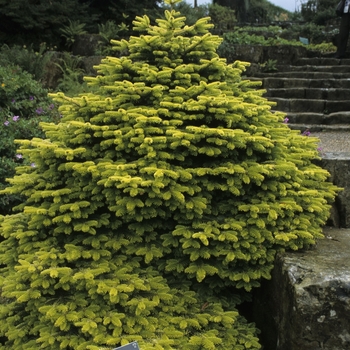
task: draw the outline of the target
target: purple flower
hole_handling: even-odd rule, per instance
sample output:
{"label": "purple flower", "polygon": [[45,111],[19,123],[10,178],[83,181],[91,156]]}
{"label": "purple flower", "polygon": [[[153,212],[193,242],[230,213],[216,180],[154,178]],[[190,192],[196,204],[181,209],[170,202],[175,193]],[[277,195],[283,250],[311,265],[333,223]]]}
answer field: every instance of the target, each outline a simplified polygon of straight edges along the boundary
{"label": "purple flower", "polygon": [[301,134],[304,136],[309,136],[311,133],[308,129],[306,130]]}
{"label": "purple flower", "polygon": [[31,101],[35,100],[34,99],[34,96],[30,96],[29,99]]}
{"label": "purple flower", "polygon": [[41,115],[44,111],[42,107],[38,107],[40,108],[36,109],[36,113],[40,115],[40,113]]}
{"label": "purple flower", "polygon": [[54,104],[50,104],[49,107],[50,111],[51,110],[55,107]]}
{"label": "purple flower", "polygon": [[14,103],[17,101],[14,99],[13,98],[11,102]]}
{"label": "purple flower", "polygon": [[6,126],[7,126],[11,123],[9,121],[5,121],[4,124]]}
{"label": "purple flower", "polygon": [[31,163],[30,166],[34,168],[36,167],[36,164],[35,163]]}
{"label": "purple flower", "polygon": [[13,118],[13,122],[14,120],[15,122],[19,120],[20,117],[18,116],[13,116],[12,120]]}
{"label": "purple flower", "polygon": [[18,159],[22,159],[23,158],[22,154],[16,154],[16,158]]}
{"label": "purple flower", "polygon": [[283,123],[287,124],[289,120],[289,118],[288,117],[284,118],[284,119]]}

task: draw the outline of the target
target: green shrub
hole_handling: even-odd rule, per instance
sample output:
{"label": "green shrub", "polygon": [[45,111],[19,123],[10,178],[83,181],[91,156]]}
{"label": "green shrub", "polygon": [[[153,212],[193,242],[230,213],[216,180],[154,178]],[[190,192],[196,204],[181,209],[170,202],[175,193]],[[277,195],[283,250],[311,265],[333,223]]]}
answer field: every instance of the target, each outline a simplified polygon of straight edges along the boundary
{"label": "green shrub", "polygon": [[237,21],[236,14],[235,16],[235,11],[230,8],[225,6],[221,6],[217,4],[213,4],[208,6],[209,14],[210,17],[215,29],[220,31],[221,30],[226,31],[233,28],[234,25]]}
{"label": "green shrub", "polygon": [[87,24],[83,23],[82,24],[79,20],[73,21],[72,22],[69,18],[69,24],[63,26],[60,30],[62,37],[64,37],[66,42],[66,46],[69,48],[73,45],[79,35],[85,34],[88,32],[84,29],[86,25]]}
{"label": "green shrub", "polygon": [[277,60],[268,59],[267,61],[260,64],[260,69],[264,72],[271,72],[276,71],[278,70],[277,65]]}
{"label": "green shrub", "polygon": [[3,66],[12,65],[16,65],[27,72],[33,75],[35,80],[40,81],[42,78],[45,71],[46,65],[48,63],[52,56],[45,43],[42,43],[37,51],[35,50],[32,45],[30,47],[14,45],[14,46],[3,45],[0,50],[0,65]]}
{"label": "green shrub", "polygon": [[64,93],[68,96],[72,96],[91,90],[83,80],[85,72],[83,68],[82,57],[73,55],[68,52],[63,52],[62,57],[58,58],[55,64],[62,72],[62,77],[58,81],[55,91]]}
{"label": "green shrub", "polygon": [[331,31],[327,31],[327,27],[315,24],[311,22],[312,23],[299,24],[295,24],[283,32],[282,36],[286,38],[292,38],[297,40],[301,37],[308,38],[310,43],[315,44],[320,44],[326,42],[332,42],[333,33]]}
{"label": "green shrub", "polygon": [[275,31],[271,32],[270,29],[268,32],[260,31],[256,31],[258,30],[252,31],[244,27],[235,30],[231,32],[228,32],[223,35],[224,43],[240,45],[261,45],[265,46],[278,45],[303,45],[297,40],[287,40],[281,37],[282,32]]}
{"label": "green shrub", "polygon": [[323,53],[329,53],[334,52],[336,51],[336,47],[334,44],[330,43],[323,43],[319,44],[311,44],[309,48],[311,50],[317,51]]}
{"label": "green shrub", "polygon": [[[236,306],[244,293],[259,285],[260,278],[269,278],[276,251],[301,248],[313,244],[320,236],[337,189],[326,180],[329,174],[312,162],[318,157],[316,140],[291,130],[283,122],[284,114],[271,112],[272,102],[267,101],[256,83],[241,79],[247,64],[239,62],[229,65],[215,53],[222,39],[209,33],[209,18],[202,18],[192,26],[185,26],[185,18],[174,10],[165,12],[165,18],[151,25],[147,16],[135,18],[134,29],[141,34],[126,40],[112,42],[116,49],[128,51],[128,56],[104,58],[97,68],[98,76],[85,79],[98,90],[70,98],[61,93],[53,95],[64,117],[59,124],[42,123],[47,139],[20,140],[20,151],[29,163],[35,163],[37,167],[21,166],[3,194],[23,194],[26,198],[14,214],[2,218],[1,231],[4,240],[0,245],[0,296],[5,301],[0,309],[0,335],[4,340],[0,349],[30,350],[39,348],[77,350],[111,348],[136,340],[143,350],[158,349],[226,349],[239,350],[260,348],[255,327],[238,314]],[[174,4],[179,0],[166,0]]]}
{"label": "green shrub", "polygon": [[68,52],[64,52],[61,58],[59,58],[57,63],[55,63],[57,67],[61,70],[62,76],[58,81],[58,86],[57,84],[56,90],[66,93],[72,90],[76,90],[77,86],[79,88],[83,82],[84,71],[81,65],[82,60],[80,56],[75,56]]}
{"label": "green shrub", "polygon": [[245,27],[237,28],[233,31],[228,32],[223,34],[223,41],[219,47],[218,50],[219,55],[226,58],[231,63],[235,57],[235,45],[250,45],[273,46],[283,45],[304,46],[306,45],[300,42],[299,37],[307,37],[312,44],[306,46],[308,50],[324,52],[334,52],[337,48],[331,43],[333,34],[324,32],[324,28],[311,23],[312,24],[298,25],[293,25],[293,27],[289,29],[283,29],[279,26],[259,27]]}
{"label": "green shrub", "polygon": [[[18,146],[14,142],[15,139],[30,139],[33,137],[42,137],[45,135],[39,127],[40,121],[50,121],[57,120],[59,116],[58,111],[54,104],[52,99],[48,97],[48,91],[33,79],[32,75],[22,70],[18,66],[9,65],[5,66],[0,66],[0,128],[1,132],[0,147],[0,188],[2,189],[8,186],[6,179],[13,176],[15,172],[15,167],[23,162],[22,155],[16,151]],[[4,214],[9,212],[14,204],[19,203],[20,198],[20,194],[4,195],[0,196],[0,213]]]}

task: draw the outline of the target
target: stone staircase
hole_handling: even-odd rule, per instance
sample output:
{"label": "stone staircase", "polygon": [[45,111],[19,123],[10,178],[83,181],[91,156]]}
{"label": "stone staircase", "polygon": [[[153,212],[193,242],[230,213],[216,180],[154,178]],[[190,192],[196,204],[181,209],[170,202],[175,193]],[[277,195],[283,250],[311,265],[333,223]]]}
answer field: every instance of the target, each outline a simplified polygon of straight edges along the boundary
{"label": "stone staircase", "polygon": [[270,101],[274,101],[278,104],[274,109],[285,112],[291,128],[303,130],[307,129],[311,132],[328,131],[346,131],[350,132],[350,59],[345,59],[341,60],[327,57],[319,58],[299,58],[294,61],[292,65],[277,65],[277,71],[269,73],[258,72],[248,78],[252,80],[257,79],[263,81],[263,87],[267,90],[266,96]]}
{"label": "stone staircase", "polygon": [[265,97],[278,104],[272,109],[285,112],[291,128],[302,132],[309,131],[311,136],[319,137],[319,144],[325,149],[320,153],[321,159],[318,163],[331,174],[331,181],[344,189],[338,196],[332,209],[330,225],[324,228],[325,239],[320,241],[311,251],[285,252],[277,256],[271,281],[264,281],[262,287],[256,291],[253,299],[254,321],[261,330],[261,338],[264,350],[343,350],[350,349],[350,262],[349,258],[350,240],[350,59],[339,60],[327,57],[317,58],[297,58],[290,64],[277,65],[277,71],[270,73],[256,71],[247,78],[251,80],[261,80],[266,91]]}
{"label": "stone staircase", "polygon": [[338,196],[331,212],[330,224],[336,227],[350,228],[350,59],[337,59],[326,57],[298,58],[292,62],[275,66],[278,70],[268,73],[255,70],[248,76],[248,80],[261,80],[266,91],[265,97],[278,104],[271,109],[285,112],[288,119],[288,124],[292,128],[319,138],[319,145],[321,158],[320,165],[331,173],[331,181],[344,189]]}

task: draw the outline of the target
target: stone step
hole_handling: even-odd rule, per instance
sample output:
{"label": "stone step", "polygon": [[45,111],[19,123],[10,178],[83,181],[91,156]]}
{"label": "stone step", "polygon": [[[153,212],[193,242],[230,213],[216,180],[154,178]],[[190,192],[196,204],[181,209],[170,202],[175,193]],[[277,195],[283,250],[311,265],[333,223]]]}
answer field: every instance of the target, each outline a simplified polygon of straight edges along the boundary
{"label": "stone step", "polygon": [[296,98],[301,99],[307,99],[340,100],[345,100],[349,98],[350,94],[350,89],[328,88],[314,88],[296,87],[291,88],[271,88],[267,90],[266,97]]}
{"label": "stone step", "polygon": [[309,65],[312,66],[339,66],[346,65],[344,66],[350,65],[350,58],[342,59],[337,59],[330,57],[315,57],[309,58],[305,57],[301,57],[299,58],[298,58],[293,61],[293,65],[301,66],[305,66]]}
{"label": "stone step", "polygon": [[265,73],[262,72],[255,75],[260,78],[267,78],[271,77],[276,78],[276,77],[296,79],[350,79],[350,71],[345,72],[313,71],[275,71],[277,72]]}
{"label": "stone step", "polygon": [[[350,111],[350,100],[333,100],[315,99],[281,98],[273,97],[269,97],[268,99],[277,103],[277,105],[273,107],[274,110],[278,110],[284,112],[291,112],[295,113],[302,112],[308,112],[324,114],[329,114],[339,112]],[[350,122],[350,118],[348,121]]]}
{"label": "stone step", "polygon": [[350,71],[350,66],[348,65],[339,65],[341,64],[335,65],[310,65],[306,64],[308,65],[277,65],[276,67],[277,71],[275,72],[303,72],[307,71],[312,72],[320,72],[345,73],[349,73]]}
{"label": "stone step", "polygon": [[337,126],[344,125],[339,129],[344,129],[345,125],[350,127],[350,111],[346,111],[344,112],[337,112],[329,114],[310,112],[302,112],[298,113],[292,112],[287,112],[286,115],[288,119],[288,124],[296,124],[303,123],[311,125],[319,124],[336,127]]}
{"label": "stone step", "polygon": [[303,133],[305,132],[309,132],[312,134],[316,132],[337,132],[341,133],[342,132],[347,132],[348,134],[349,139],[350,137],[350,125],[348,124],[337,124],[333,125],[325,124],[321,124],[301,123],[289,123],[289,127],[294,130],[299,130]]}
{"label": "stone step", "polygon": [[295,78],[277,77],[271,76],[263,78],[255,76],[246,78],[252,81],[262,81],[263,85],[261,86],[266,89],[275,88],[299,88],[297,87],[306,88],[323,88],[346,89],[350,89],[350,79],[317,79]]}

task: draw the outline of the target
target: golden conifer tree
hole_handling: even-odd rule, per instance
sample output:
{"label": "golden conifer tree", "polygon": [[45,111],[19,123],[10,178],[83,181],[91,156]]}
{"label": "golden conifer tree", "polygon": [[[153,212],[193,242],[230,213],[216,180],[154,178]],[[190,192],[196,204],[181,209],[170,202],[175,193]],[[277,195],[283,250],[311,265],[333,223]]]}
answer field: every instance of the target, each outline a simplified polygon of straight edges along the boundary
{"label": "golden conifer tree", "polygon": [[[313,243],[319,238],[337,188],[327,181],[328,173],[312,163],[318,157],[315,139],[303,136],[283,123],[283,114],[271,112],[271,104],[254,83],[241,78],[247,64],[238,61],[230,65],[215,52],[222,39],[210,33],[209,18],[202,18],[190,27],[184,24],[185,18],[174,10],[166,10],[165,17],[152,26],[147,16],[135,18],[134,27],[140,34],[127,40],[113,41],[115,48],[126,53],[121,58],[106,57],[97,67],[98,76],[85,78],[96,90],[71,98],[59,93],[53,97],[61,104],[62,121],[58,124],[41,124],[47,138],[19,141],[22,152],[36,167],[19,167],[6,192],[23,194],[26,198],[14,214],[1,218],[0,287],[1,292],[0,323],[1,349],[25,350],[44,349],[95,350],[114,347],[136,340],[142,349],[233,349],[260,349],[254,325],[247,323],[235,310],[244,292],[258,285],[261,278],[269,278],[276,251],[283,249],[297,249]],[[180,0],[167,0],[170,6]]]}

